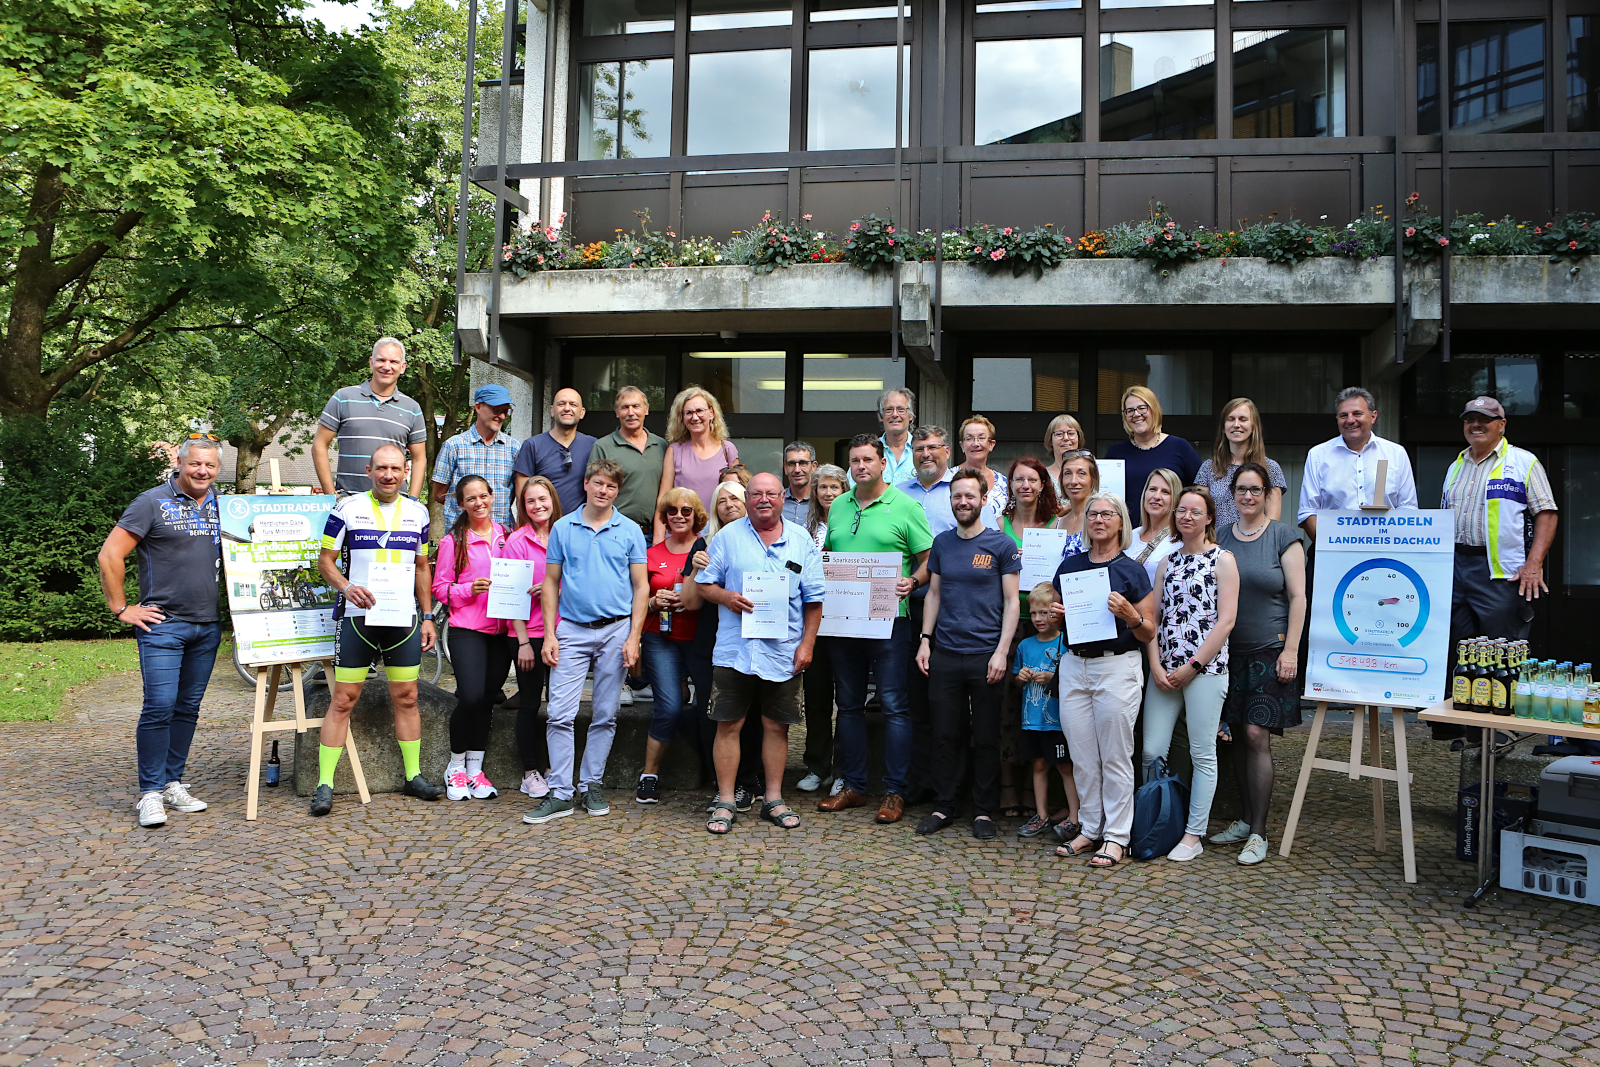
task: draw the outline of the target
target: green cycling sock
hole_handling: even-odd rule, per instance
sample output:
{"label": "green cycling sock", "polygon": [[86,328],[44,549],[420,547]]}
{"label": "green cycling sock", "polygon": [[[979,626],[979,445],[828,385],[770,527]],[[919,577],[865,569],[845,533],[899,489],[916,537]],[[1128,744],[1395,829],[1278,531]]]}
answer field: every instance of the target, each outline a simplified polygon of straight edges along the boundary
{"label": "green cycling sock", "polygon": [[405,776],[407,781],[420,775],[420,739],[411,741],[397,740],[403,759]]}
{"label": "green cycling sock", "polygon": [[336,768],[342,755],[343,746],[331,747],[324,745],[319,745],[319,768],[320,772],[319,785],[326,785],[332,787]]}

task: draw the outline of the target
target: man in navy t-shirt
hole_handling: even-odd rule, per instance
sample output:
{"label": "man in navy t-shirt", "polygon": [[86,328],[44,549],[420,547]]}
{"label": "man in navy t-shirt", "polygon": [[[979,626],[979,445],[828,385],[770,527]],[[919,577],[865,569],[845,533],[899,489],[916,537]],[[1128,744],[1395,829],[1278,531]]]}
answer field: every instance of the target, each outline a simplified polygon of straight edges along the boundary
{"label": "man in navy t-shirt", "polygon": [[957,790],[964,775],[964,728],[970,724],[974,754],[973,836],[983,841],[997,836],[992,816],[998,809],[1000,784],[999,723],[1008,654],[1019,616],[1020,551],[1010,536],[982,525],[987,486],[980,470],[963,466],[950,482],[950,505],[958,526],[935,537],[927,563],[930,581],[923,613],[916,664],[928,677],[933,736],[932,758],[936,808],[915,827],[918,834],[936,833],[952,822]]}

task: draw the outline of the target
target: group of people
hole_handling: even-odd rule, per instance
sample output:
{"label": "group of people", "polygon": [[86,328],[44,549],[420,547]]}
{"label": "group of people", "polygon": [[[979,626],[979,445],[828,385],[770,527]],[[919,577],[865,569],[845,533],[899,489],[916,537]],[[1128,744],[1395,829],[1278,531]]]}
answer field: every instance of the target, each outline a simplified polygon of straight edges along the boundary
{"label": "group of people", "polygon": [[[1106,451],[1124,462],[1129,500],[1100,487],[1099,463],[1070,414],[1049,423],[1044,454],[990,468],[996,429],[980,414],[949,430],[916,422],[913,392],[889,388],[877,401],[881,431],[849,439],[846,468],[822,463],[803,440],[784,448],[781,472],[751,472],[740,461],[714,394],[691,385],[673,399],[666,440],[645,429],[649,398],[632,386],[615,394],[616,432],[598,440],[579,431],[583,397],[568,387],[554,394],[548,431],[519,442],[504,433],[512,398],[501,385],[476,390],[473,425],[442,446],[431,479],[448,528],[433,554],[428,510],[416,501],[420,411],[397,388],[405,351],[388,337],[374,346],[371,380],[332,397],[317,432],[340,443],[337,476],[319,449],[318,476],[341,497],[327,521],[320,570],[339,593],[336,669],[311,814],[327,815],[350,712],[373,663],[384,663],[410,796],[466,800],[497,795],[482,768],[493,710],[514,668],[519,695],[516,733],[531,824],[610,810],[602,785],[623,694],[648,684],[654,704],[636,802],[658,802],[662,756],[674,738],[687,738],[717,789],[706,810],[706,830],[725,835],[758,802],[761,818],[790,830],[802,819],[781,793],[791,725],[807,724],[800,791],[824,794],[815,808],[831,814],[869,805],[866,708],[874,702],[883,719],[881,825],[901,822],[908,806],[930,805],[915,832],[937,834],[967,808],[974,838],[993,839],[1001,815],[1025,817],[1019,835],[1057,839],[1057,854],[1112,868],[1129,849],[1137,768],[1166,759],[1181,715],[1193,770],[1186,834],[1167,858],[1187,862],[1203,852],[1218,775],[1218,738],[1232,744],[1242,810],[1211,842],[1242,845],[1240,864],[1264,861],[1273,775],[1270,737],[1298,724],[1311,565],[1298,528],[1281,518],[1287,480],[1266,451],[1260,412],[1243,396],[1224,405],[1210,456],[1163,432],[1160,398],[1141,385],[1121,396],[1126,438]],[[167,809],[203,809],[181,780],[216,637],[216,440],[198,434],[183,445],[174,479],[136,499],[100,552],[108,607],[137,630],[147,690],[139,731],[141,824],[160,825]],[[1525,635],[1556,521],[1544,468],[1504,440],[1504,412],[1493,398],[1477,398],[1462,415],[1467,447],[1447,478],[1442,506],[1458,511],[1455,628]],[[1299,526],[1315,537],[1316,512],[1383,499],[1392,507],[1417,506],[1407,453],[1374,434],[1376,401],[1356,386],[1336,398],[1337,437],[1310,450],[1298,505]],[[897,555],[897,615],[886,637],[823,637],[823,551]],[[434,602],[447,605],[457,695],[443,786],[421,774],[415,679],[422,651],[434,643]],[[1096,568],[1106,570],[1114,637],[1077,641],[1066,631],[1060,580]],[[408,564],[417,606],[410,625],[367,626],[371,565]],[[492,619],[487,610],[492,559],[530,560],[534,585],[527,619]],[[1044,527],[1066,535],[1054,579],[1021,589],[1023,535]],[[589,677],[594,709],[578,767],[573,728]],[[122,560],[139,549],[140,600],[122,599]],[[1066,803],[1049,807],[1052,770],[1062,779]],[[1526,545],[1507,531],[1531,515],[1533,534]]]}

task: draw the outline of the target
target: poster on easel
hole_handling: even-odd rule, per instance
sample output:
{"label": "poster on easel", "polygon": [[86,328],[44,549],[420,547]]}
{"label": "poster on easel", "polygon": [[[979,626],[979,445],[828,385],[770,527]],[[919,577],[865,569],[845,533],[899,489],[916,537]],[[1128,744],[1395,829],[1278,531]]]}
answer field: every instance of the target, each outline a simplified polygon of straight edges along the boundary
{"label": "poster on easel", "polygon": [[335,500],[329,496],[227,495],[219,499],[228,602],[241,664],[254,665],[326,659],[334,654],[334,591],[317,570],[323,530]]}
{"label": "poster on easel", "polygon": [[1316,700],[1397,707],[1428,707],[1444,699],[1449,671],[1449,630],[1454,558],[1454,515],[1448,510],[1399,509],[1390,511],[1319,511],[1310,622],[1306,696]]}

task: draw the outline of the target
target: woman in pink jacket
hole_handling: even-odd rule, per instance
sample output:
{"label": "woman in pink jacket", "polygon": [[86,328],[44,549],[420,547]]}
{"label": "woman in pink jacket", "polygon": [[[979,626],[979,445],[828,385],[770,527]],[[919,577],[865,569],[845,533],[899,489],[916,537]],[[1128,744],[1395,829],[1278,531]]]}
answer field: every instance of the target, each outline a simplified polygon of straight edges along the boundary
{"label": "woman in pink jacket", "polygon": [[432,588],[435,599],[449,606],[448,648],[456,680],[457,702],[450,721],[451,758],[445,774],[447,797],[452,800],[487,799],[498,794],[483,772],[482,765],[490,731],[493,704],[510,671],[511,649],[506,637],[507,623],[487,616],[491,558],[503,555],[508,535],[492,518],[494,493],[482,476],[464,477],[455,488],[460,515],[440,545]]}
{"label": "woman in pink jacket", "polygon": [[[551,526],[563,514],[554,483],[540,474],[526,479],[517,502],[518,526],[507,539],[503,556],[533,562],[529,619],[510,621],[515,637],[515,660],[519,694],[516,736],[524,773],[521,792],[538,799],[549,792],[543,772],[549,765],[545,729],[538,713],[547,670],[539,654],[546,630],[539,593],[544,578],[546,553]],[[559,616],[552,621],[552,627],[559,623]]]}

